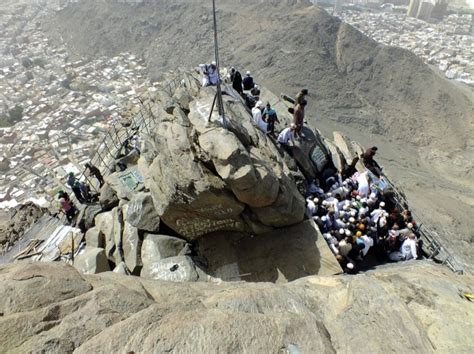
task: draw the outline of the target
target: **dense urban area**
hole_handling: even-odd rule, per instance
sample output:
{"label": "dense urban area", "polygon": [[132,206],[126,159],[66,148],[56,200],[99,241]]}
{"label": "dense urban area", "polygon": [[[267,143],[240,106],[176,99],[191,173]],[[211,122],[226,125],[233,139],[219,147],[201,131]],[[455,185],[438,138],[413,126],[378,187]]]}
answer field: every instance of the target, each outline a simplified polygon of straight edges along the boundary
{"label": "dense urban area", "polygon": [[[127,53],[111,58],[71,60],[65,47],[55,47],[45,35],[37,19],[51,11],[57,11],[72,1],[32,1],[36,6],[19,6],[3,9],[0,15],[0,208],[11,207],[29,200],[46,206],[58,189],[64,188],[65,177],[70,171],[79,175],[107,130],[118,119],[125,108],[139,104],[138,97],[154,87],[147,78],[147,68],[140,58]],[[329,4],[328,11],[333,11],[344,21],[351,24],[378,42],[407,49],[415,53],[427,63],[435,65],[448,78],[472,86],[474,71],[474,45],[472,31],[472,14],[444,14],[446,7],[439,10],[434,5],[427,8],[425,2],[412,1],[403,14],[394,6],[384,6],[382,2],[370,2],[371,8],[361,8],[362,2],[338,7],[339,3]],[[436,19],[427,21],[432,13]]]}
{"label": "dense urban area", "polygon": [[133,55],[125,53],[116,57],[91,60],[70,60],[65,48],[55,48],[44,35],[35,19],[44,14],[45,9],[20,6],[14,13],[1,13],[0,32],[0,121],[0,207],[11,207],[30,199],[44,206],[65,182],[65,177],[69,172],[80,173],[106,132],[127,106],[139,104],[138,97],[150,88],[143,62]]}

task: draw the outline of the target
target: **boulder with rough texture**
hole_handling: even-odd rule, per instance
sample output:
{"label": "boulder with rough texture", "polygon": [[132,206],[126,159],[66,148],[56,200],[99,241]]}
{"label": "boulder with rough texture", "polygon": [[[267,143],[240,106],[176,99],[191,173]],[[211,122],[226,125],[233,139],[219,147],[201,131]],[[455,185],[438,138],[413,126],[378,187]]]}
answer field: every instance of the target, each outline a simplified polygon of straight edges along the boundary
{"label": "boulder with rough texture", "polygon": [[[192,240],[212,231],[221,230],[244,230],[244,225],[240,215],[244,209],[244,205],[237,200],[222,180],[217,177],[207,168],[202,164],[196,161],[188,137],[187,128],[181,125],[176,121],[164,121],[158,125],[153,136],[154,144],[157,148],[151,151],[144,149],[139,164],[140,171],[145,177],[145,182],[152,194],[156,210],[165,224],[187,239]],[[159,151],[158,155],[151,157],[146,155],[153,153]],[[146,160],[154,160],[149,166]]]}
{"label": "boulder with rough texture", "polygon": [[133,226],[140,230],[151,232],[155,232],[159,230],[160,224],[160,218],[156,211],[153,201],[152,196],[148,193],[137,193],[133,198],[128,204],[127,210],[124,214],[126,221]]}
{"label": "boulder with rough texture", "polygon": [[96,216],[95,221],[96,226],[100,233],[104,235],[105,245],[105,252],[108,259],[115,262],[114,256],[113,256],[116,249],[114,234],[114,224],[113,211],[102,213]]}
{"label": "boulder with rough texture", "polygon": [[122,208],[120,206],[115,208],[111,211],[112,215],[113,227],[113,236],[115,248],[113,254],[113,261],[117,264],[124,261],[123,242],[124,225],[123,218]]}
{"label": "boulder with rough texture", "polygon": [[150,263],[144,263],[141,273],[141,277],[151,279],[175,282],[190,282],[198,280],[198,274],[194,264],[190,257],[184,256],[177,256],[154,261]]}
{"label": "boulder with rough texture", "polygon": [[173,257],[180,255],[187,243],[183,240],[178,238],[165,235],[145,234],[144,240],[141,249],[141,254],[142,262],[149,264],[156,261],[166,258]]}
{"label": "boulder with rough texture", "polygon": [[100,190],[99,198],[99,202],[103,209],[103,210],[107,211],[112,209],[118,205],[119,201],[117,194],[113,188],[107,183],[105,183]]}
{"label": "boulder with rough texture", "polygon": [[110,271],[110,267],[105,252],[104,248],[92,248],[86,247],[86,249],[75,258],[74,263],[74,267],[82,273],[87,274],[95,274],[103,272]]}
{"label": "boulder with rough texture", "polygon": [[123,220],[122,243],[123,254],[125,263],[130,272],[134,274],[138,272],[142,265],[141,256],[142,239],[139,234],[138,229],[129,223],[126,219],[125,215],[127,214],[129,206],[125,204],[122,209],[124,220]]}
{"label": "boulder with rough texture", "polygon": [[293,352],[308,353],[361,353],[409,352],[424,353],[438,352],[464,353],[471,352],[474,345],[472,303],[460,296],[460,292],[474,292],[472,275],[457,276],[445,268],[428,262],[417,261],[393,265],[355,276],[307,277],[285,284],[231,282],[227,283],[176,283],[150,280],[108,272],[95,275],[80,275],[73,267],[59,263],[14,264],[0,267],[0,312],[0,346],[3,352],[74,352],[78,353],[119,352],[236,352],[263,353]]}
{"label": "boulder with rough texture", "polygon": [[93,205],[89,205],[85,206],[85,208],[81,210],[80,214],[78,216],[77,226],[78,225],[86,230],[90,229],[91,228],[95,225],[95,217],[100,213],[104,210],[103,209],[101,205],[97,205],[91,204]]}
{"label": "boulder with rough texture", "polygon": [[[156,111],[162,112],[152,133],[145,139],[138,168],[145,179],[145,184],[150,191],[157,213],[165,224],[181,236],[191,241],[216,231],[227,231],[255,233],[266,232],[270,228],[297,224],[304,219],[304,199],[295,187],[288,167],[272,141],[255,126],[250,115],[242,105],[239,98],[225,96],[225,103],[230,109],[226,115],[227,129],[222,128],[215,113],[211,119],[211,123],[207,122],[214,95],[213,88],[200,88],[199,94],[193,91],[192,99],[181,108],[178,101],[174,103],[176,109],[165,111],[162,106],[168,101],[159,94],[154,103]],[[187,116],[181,112],[190,111]],[[184,89],[180,87],[180,96]]]}
{"label": "boulder with rough texture", "polygon": [[113,272],[116,273],[124,275],[130,275],[130,272],[125,263],[126,262],[121,262],[114,268]]}
{"label": "boulder with rough texture", "polygon": [[105,180],[115,192],[118,198],[121,199],[131,200],[136,193],[143,191],[144,187],[143,178],[140,173],[135,166],[132,166],[123,171],[113,173],[105,177]]}
{"label": "boulder with rough texture", "polygon": [[105,246],[105,238],[103,233],[97,227],[93,227],[89,229],[88,229],[85,235],[85,240],[86,244],[88,247],[97,248],[104,248]]}

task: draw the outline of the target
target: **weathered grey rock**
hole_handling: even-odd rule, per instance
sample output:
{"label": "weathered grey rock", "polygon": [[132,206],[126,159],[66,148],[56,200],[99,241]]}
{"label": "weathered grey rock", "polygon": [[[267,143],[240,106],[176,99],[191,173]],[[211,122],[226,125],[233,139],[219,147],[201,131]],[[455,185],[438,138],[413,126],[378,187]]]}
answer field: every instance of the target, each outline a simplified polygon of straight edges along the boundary
{"label": "weathered grey rock", "polygon": [[91,228],[95,225],[95,218],[98,214],[102,212],[103,209],[101,205],[86,205],[84,209],[82,209],[79,215],[77,221],[78,219],[77,225],[79,225],[85,229],[86,230],[90,229]]}
{"label": "weathered grey rock", "polygon": [[114,216],[112,211],[102,213],[96,216],[95,222],[98,229],[100,233],[104,235],[105,245],[105,251],[107,258],[113,262],[115,262],[114,254],[116,250],[114,227],[115,224],[114,220]]}
{"label": "weathered grey rock", "polygon": [[234,194],[240,201],[252,207],[264,207],[272,204],[277,199],[279,188],[279,181],[270,168],[266,166],[265,160],[250,157],[250,155],[234,134],[222,128],[216,128],[203,132],[199,137],[199,143],[201,147],[206,153],[210,155],[218,173],[221,178],[228,183]]}
{"label": "weathered grey rock", "polygon": [[133,198],[128,204],[128,208],[124,213],[126,221],[138,229],[150,232],[155,232],[159,230],[160,224],[160,218],[156,211],[153,201],[152,196],[148,193],[137,193]]}
{"label": "weathered grey rock", "polygon": [[325,142],[331,154],[331,158],[337,170],[342,172],[346,167],[347,165],[351,163],[352,160],[351,160],[347,162],[344,156],[336,146],[331,142],[327,140],[325,140]]}
{"label": "weathered grey rock", "polygon": [[112,210],[112,219],[114,224],[113,227],[113,235],[115,247],[113,254],[114,262],[117,264],[124,261],[123,241],[124,227],[123,216],[121,207],[117,207]]}
{"label": "weathered grey rock", "polygon": [[[203,165],[195,160],[188,136],[187,128],[180,125],[176,122],[165,121],[159,124],[154,133],[154,143],[157,148],[153,151],[160,151],[157,156],[149,157],[149,151],[143,151],[139,164],[140,171],[146,179],[146,185],[150,190],[153,197],[155,207],[163,222],[178,233],[190,240],[197,238],[207,233],[217,230],[244,230],[244,225],[240,216],[245,206],[237,200],[222,180],[215,176]],[[154,160],[151,164],[146,163],[147,160]]]}
{"label": "weathered grey rock", "polygon": [[189,111],[189,107],[190,103],[193,99],[193,97],[189,94],[185,88],[179,87],[176,91],[173,96],[173,98],[179,105],[183,110]]}
{"label": "weathered grey rock", "polygon": [[339,150],[341,152],[345,159],[349,164],[353,159],[353,158],[357,156],[357,153],[352,149],[352,145],[350,144],[350,140],[343,134],[340,132],[335,131],[337,132],[333,132],[334,144]]}
{"label": "weathered grey rock", "polygon": [[89,229],[88,229],[85,235],[85,239],[86,243],[87,246],[93,248],[104,248],[105,246],[105,238],[103,233],[97,227],[93,227]]}
{"label": "weathered grey rock", "polygon": [[[72,267],[59,263],[14,264],[0,267],[1,287],[0,346],[4,352],[75,352],[79,353],[118,352],[213,352],[217,348],[223,352],[239,351],[253,353],[277,353],[283,351],[307,353],[358,353],[362,349],[369,353],[411,351],[419,353],[441,352],[464,353],[471,352],[474,342],[471,329],[474,324],[471,302],[458,295],[460,290],[472,291],[473,277],[469,275],[457,276],[443,267],[420,261],[396,265],[355,276],[307,277],[285,284],[231,282],[217,284],[196,282],[188,283],[172,283],[126,276],[110,272],[94,275],[82,276]],[[380,328],[390,322],[388,336]],[[370,337],[361,335],[362,328]]]}
{"label": "weathered grey rock", "polygon": [[[163,223],[188,240],[193,240],[216,231],[231,231],[242,232],[268,231],[267,227],[294,225],[304,219],[304,200],[296,188],[288,187],[295,182],[291,179],[288,167],[271,140],[255,127],[250,116],[240,102],[226,95],[225,104],[231,108],[226,115],[229,122],[229,130],[221,128],[214,115],[208,124],[209,109],[214,96],[212,88],[207,87],[202,89],[189,105],[188,121],[178,114],[179,110],[173,110],[174,116],[166,113],[162,116],[151,136],[145,143],[138,165],[139,169],[152,196],[156,210]],[[252,217],[244,219],[242,214],[247,205],[249,211],[259,210]]]}
{"label": "weathered grey rock", "polygon": [[121,262],[114,268],[113,272],[116,273],[123,275],[130,275],[130,272],[125,263],[126,262]]}
{"label": "weathered grey rock", "polygon": [[181,253],[187,244],[184,240],[174,237],[163,235],[149,234],[145,234],[145,235],[141,249],[141,258],[143,263],[149,264],[156,261],[167,258],[182,255]]}
{"label": "weathered grey rock", "polygon": [[116,193],[118,198],[121,199],[131,200],[135,194],[143,190],[145,187],[143,183],[143,178],[141,174],[135,166],[127,168],[124,172],[116,172],[109,175],[105,177],[105,180]]}
{"label": "weathered grey rock", "polygon": [[99,202],[105,212],[112,209],[117,206],[119,202],[119,197],[118,199],[117,194],[113,188],[107,183],[106,182],[100,190],[99,201]]}
{"label": "weathered grey rock", "polygon": [[129,207],[130,206],[126,205],[122,209],[124,218],[123,223],[122,241],[122,245],[124,261],[131,273],[136,274],[139,270],[142,265],[141,256],[141,251],[142,241],[139,235],[138,229],[125,220],[125,216]]}
{"label": "weathered grey rock", "polygon": [[277,227],[282,227],[296,224],[304,220],[305,209],[304,200],[294,184],[289,179],[282,179],[282,183],[280,185],[280,191],[277,200],[271,206],[262,208],[251,208],[251,209],[258,219],[265,225]]}
{"label": "weathered grey rock", "polygon": [[104,248],[91,248],[87,247],[84,251],[75,258],[74,263],[74,267],[82,273],[85,274],[95,274],[103,272],[110,271],[110,267],[105,252]]}
{"label": "weathered grey rock", "polygon": [[[78,273],[73,267],[51,263],[14,263],[0,266],[0,312],[2,316],[6,316],[20,312],[24,312],[48,306],[86,293],[92,289],[89,283],[80,277]],[[4,348],[2,344],[2,340],[0,340],[0,347]],[[2,337],[4,341],[6,337]]]}
{"label": "weathered grey rock", "polygon": [[135,150],[130,151],[126,156],[122,157],[117,160],[117,163],[120,162],[126,165],[127,166],[136,165],[140,156],[140,155],[138,151],[134,149]]}
{"label": "weathered grey rock", "polygon": [[150,263],[144,263],[141,273],[141,277],[151,279],[175,282],[192,282],[198,280],[198,275],[193,262],[190,257],[184,256],[177,256],[154,261]]}
{"label": "weathered grey rock", "polygon": [[[352,149],[356,155],[360,157],[364,152],[365,154],[365,150],[358,142],[352,141],[351,141],[351,145]],[[362,173],[363,172],[366,170],[361,158],[359,160],[356,165],[357,170]]]}

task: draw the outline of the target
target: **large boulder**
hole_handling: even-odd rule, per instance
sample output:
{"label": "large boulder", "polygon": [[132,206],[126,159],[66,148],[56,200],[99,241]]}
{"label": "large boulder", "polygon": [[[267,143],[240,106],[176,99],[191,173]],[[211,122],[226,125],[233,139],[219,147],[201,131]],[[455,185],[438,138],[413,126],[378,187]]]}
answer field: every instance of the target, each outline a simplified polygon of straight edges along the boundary
{"label": "large boulder", "polygon": [[95,205],[91,204],[93,205],[88,205],[83,209],[81,211],[78,217],[77,225],[82,228],[86,230],[90,229],[91,228],[95,225],[95,217],[100,213],[104,210],[103,209],[101,205]]}
{"label": "large boulder", "polygon": [[128,204],[128,208],[124,213],[125,219],[129,224],[140,230],[151,232],[155,232],[159,230],[160,224],[160,218],[156,211],[153,201],[152,196],[148,193],[137,193]]}
{"label": "large boulder", "polygon": [[186,241],[178,238],[164,235],[146,234],[144,238],[143,243],[141,249],[141,254],[142,262],[148,264],[163,259],[180,255],[186,245]]}
{"label": "large boulder", "polygon": [[84,251],[75,258],[74,263],[74,267],[84,274],[95,274],[103,272],[110,271],[110,267],[105,252],[104,248],[91,248],[87,247]]}
{"label": "large boulder", "polygon": [[89,229],[88,229],[85,235],[85,240],[86,244],[88,247],[97,248],[104,248],[105,246],[105,238],[103,233],[97,227],[93,227]]}
{"label": "large boulder", "polygon": [[150,263],[145,263],[141,272],[141,277],[151,279],[175,282],[183,282],[198,281],[198,274],[194,264],[190,257],[184,256],[178,256],[154,261]]}
{"label": "large boulder", "polygon": [[125,352],[202,352],[299,353],[357,353],[363,351],[371,353],[407,351],[421,353],[441,352],[470,353],[474,343],[471,329],[474,323],[472,304],[459,293],[473,291],[474,278],[470,275],[458,276],[441,266],[428,262],[419,261],[393,265],[355,276],[310,276],[285,284],[232,282],[210,283],[173,283],[126,276],[110,272],[93,275],[80,275],[73,267],[60,263],[14,264],[0,267],[0,346],[3,352],[73,352],[78,353]]}
{"label": "large boulder", "polygon": [[[176,100],[174,110],[164,110],[160,99],[156,103],[159,119],[152,133],[145,139],[138,168],[145,181],[145,185],[150,191],[157,213],[164,224],[189,241],[193,241],[207,234],[218,231],[225,231],[254,233],[267,232],[268,228],[292,225],[301,222],[304,217],[304,199],[295,187],[288,167],[272,141],[255,127],[250,116],[239,99],[226,96],[225,103],[230,109],[226,114],[227,130],[221,126],[215,112],[211,118],[211,124],[208,120],[214,94],[213,88],[202,88],[189,103],[185,96],[186,103],[182,108]],[[183,110],[190,112],[187,116],[183,115]],[[167,101],[166,96],[161,101]]]}
{"label": "large boulder", "polygon": [[[207,233],[218,230],[244,230],[244,225],[240,216],[245,206],[236,199],[225,183],[195,158],[191,144],[188,138],[187,128],[181,125],[176,121],[166,121],[159,123],[153,135],[153,141],[146,145],[139,163],[139,168],[145,179],[145,183],[151,192],[156,210],[165,224],[178,233],[189,240],[195,239]],[[150,145],[155,146],[150,151],[145,148]],[[153,163],[148,164],[151,159]]]}
{"label": "large boulder", "polygon": [[127,267],[133,275],[140,272],[139,271],[142,265],[141,256],[142,239],[140,237],[138,229],[127,221],[125,216],[127,213],[130,205],[124,205],[122,209],[124,218],[123,223],[122,242],[122,246],[124,261]]}
{"label": "large boulder", "polygon": [[115,226],[113,211],[102,213],[96,216],[95,221],[96,226],[100,234],[104,235],[105,247],[105,252],[108,259],[115,262],[114,256],[113,256],[116,249],[114,233],[114,224]]}
{"label": "large boulder", "polygon": [[99,198],[99,202],[105,212],[106,211],[110,210],[119,205],[119,199],[116,192],[115,191],[108,183],[105,183],[100,190]]}

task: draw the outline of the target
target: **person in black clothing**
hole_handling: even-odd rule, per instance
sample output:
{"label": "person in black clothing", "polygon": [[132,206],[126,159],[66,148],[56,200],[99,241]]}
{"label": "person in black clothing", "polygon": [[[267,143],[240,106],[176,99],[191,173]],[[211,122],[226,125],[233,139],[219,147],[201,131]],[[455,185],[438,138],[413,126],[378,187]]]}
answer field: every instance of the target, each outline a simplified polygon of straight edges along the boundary
{"label": "person in black clothing", "polygon": [[86,163],[85,166],[85,168],[89,170],[91,175],[92,175],[99,181],[100,187],[102,187],[104,183],[104,180],[102,175],[99,169],[93,165]]}
{"label": "person in black clothing", "polygon": [[374,157],[378,148],[374,146],[366,151],[365,153],[361,155],[364,165],[368,170],[372,172],[375,176],[380,177],[382,174],[382,169],[374,159]]}
{"label": "person in black clothing", "polygon": [[236,70],[233,76],[232,82],[232,86],[234,90],[235,90],[240,94],[244,93],[243,92],[242,83],[242,77],[239,71],[237,70]]}
{"label": "person in black clothing", "polygon": [[255,85],[254,80],[249,71],[247,71],[246,74],[245,78],[243,80],[243,86],[244,90],[251,90]]}
{"label": "person in black clothing", "polygon": [[236,70],[233,66],[230,71],[229,76],[230,82],[233,82],[235,77]]}

